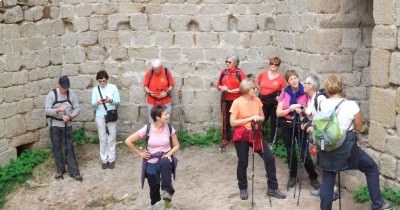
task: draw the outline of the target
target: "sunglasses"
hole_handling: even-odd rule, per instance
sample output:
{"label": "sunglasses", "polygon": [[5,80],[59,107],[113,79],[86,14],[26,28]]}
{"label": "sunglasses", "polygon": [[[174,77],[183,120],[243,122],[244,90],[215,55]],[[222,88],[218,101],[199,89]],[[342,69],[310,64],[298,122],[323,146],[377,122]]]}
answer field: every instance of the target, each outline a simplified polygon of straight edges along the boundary
{"label": "sunglasses", "polygon": [[99,79],[98,82],[101,83],[106,83],[107,81],[107,79]]}
{"label": "sunglasses", "polygon": [[230,61],[225,61],[226,64],[232,64],[234,62]]}
{"label": "sunglasses", "polygon": [[279,67],[280,65],[281,64],[274,63],[270,63],[271,66],[275,66]]}

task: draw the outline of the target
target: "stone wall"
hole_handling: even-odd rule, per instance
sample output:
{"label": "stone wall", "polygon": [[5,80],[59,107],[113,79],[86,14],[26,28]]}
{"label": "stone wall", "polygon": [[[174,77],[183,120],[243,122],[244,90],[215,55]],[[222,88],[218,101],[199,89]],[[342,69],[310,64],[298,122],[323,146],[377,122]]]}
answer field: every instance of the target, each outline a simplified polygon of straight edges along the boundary
{"label": "stone wall", "polygon": [[[119,136],[123,137],[142,126],[147,119],[142,80],[150,59],[159,58],[172,70],[176,83],[173,98],[174,103],[173,120],[176,126],[179,122],[179,109],[183,108],[185,129],[198,132],[220,121],[219,110],[219,95],[213,87],[219,70],[225,66],[224,62],[226,55],[235,54],[241,58],[240,66],[247,73],[257,74],[259,70],[266,68],[269,57],[276,55],[282,58],[281,70],[296,69],[302,78],[311,73],[318,73],[323,79],[327,74],[338,73],[343,78],[346,96],[359,102],[365,120],[370,121],[370,137],[361,137],[361,142],[379,163],[382,169],[382,181],[395,182],[400,170],[396,148],[400,146],[397,127],[400,123],[400,118],[396,115],[400,108],[398,85],[400,81],[396,68],[400,64],[397,38],[398,10],[394,0],[387,4],[380,4],[371,0],[171,0],[23,0],[2,0],[0,14],[0,164],[17,155],[15,147],[36,141],[35,146],[48,145],[48,137],[43,108],[44,98],[48,91],[57,86],[57,78],[61,75],[70,75],[72,89],[79,92],[82,112],[74,125],[95,132],[94,111],[90,105],[91,90],[96,84],[95,75],[98,70],[106,70],[111,76],[111,81],[119,87],[122,100],[118,125]],[[177,90],[182,90],[183,94],[181,107],[177,96]]]}

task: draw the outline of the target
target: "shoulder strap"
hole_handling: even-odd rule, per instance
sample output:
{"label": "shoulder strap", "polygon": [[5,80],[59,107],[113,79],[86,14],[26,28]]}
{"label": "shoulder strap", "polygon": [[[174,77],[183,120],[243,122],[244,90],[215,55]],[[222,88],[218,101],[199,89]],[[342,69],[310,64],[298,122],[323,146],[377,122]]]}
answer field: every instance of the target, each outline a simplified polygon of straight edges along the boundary
{"label": "shoulder strap", "polygon": [[218,83],[220,86],[223,79],[227,74],[227,69],[224,69],[224,70],[223,74],[220,74],[219,83]]}
{"label": "shoulder strap", "polygon": [[173,147],[172,140],[172,127],[171,123],[168,123],[169,133],[170,147],[172,148]]}
{"label": "shoulder strap", "polygon": [[[99,84],[98,87],[97,85],[98,89],[101,99],[103,99],[100,89]],[[103,102],[103,105],[106,111],[107,111],[107,108],[105,104]]]}
{"label": "shoulder strap", "polygon": [[150,129],[151,127],[151,123],[148,123],[146,128],[146,132],[145,136],[146,134],[144,144],[144,148],[147,149],[148,142],[149,138]]}
{"label": "shoulder strap", "polygon": [[147,87],[149,87],[153,74],[153,68],[151,68],[149,73],[150,75],[149,74],[149,78],[148,82]]}
{"label": "shoulder strap", "polygon": [[236,71],[236,76],[240,84],[241,80],[240,71],[242,70],[238,69]]}
{"label": "shoulder strap", "polygon": [[168,85],[167,89],[169,86],[170,85],[169,80],[168,69],[165,67],[164,66],[167,83],[167,87]]}
{"label": "shoulder strap", "polygon": [[343,99],[335,106],[334,111],[336,112],[341,104],[347,99]]}
{"label": "shoulder strap", "polygon": [[55,101],[53,103],[53,107],[58,101],[58,97],[57,90],[55,89],[53,89],[53,92],[55,97]]}

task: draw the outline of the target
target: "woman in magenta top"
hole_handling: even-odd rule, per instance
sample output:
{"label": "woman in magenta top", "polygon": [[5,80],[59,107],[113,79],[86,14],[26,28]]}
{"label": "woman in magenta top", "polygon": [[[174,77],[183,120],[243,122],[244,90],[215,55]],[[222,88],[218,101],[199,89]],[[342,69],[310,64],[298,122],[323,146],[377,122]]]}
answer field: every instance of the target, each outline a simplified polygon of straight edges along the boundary
{"label": "woman in magenta top", "polygon": [[258,75],[256,79],[256,83],[259,88],[260,92],[258,97],[260,98],[263,104],[263,112],[265,116],[264,125],[269,121],[271,126],[271,131],[267,140],[268,143],[272,143],[275,135],[277,123],[276,120],[277,120],[276,111],[278,103],[276,99],[279,95],[282,90],[286,87],[286,83],[285,78],[281,75],[279,71],[279,67],[281,63],[281,59],[278,57],[272,57],[269,61],[270,67],[266,70],[261,71],[259,75]]}
{"label": "woman in magenta top", "polygon": [[[151,110],[152,123],[144,126],[139,130],[128,137],[125,142],[131,151],[146,161],[145,176],[147,178],[150,190],[151,205],[152,205],[161,200],[160,191],[160,179],[161,181],[161,188],[163,192],[163,200],[171,201],[174,190],[172,183],[173,164],[172,155],[179,149],[180,145],[175,132],[174,128],[170,127],[169,122],[169,114],[165,105],[156,105]],[[148,137],[147,146],[143,151],[135,146],[134,142],[140,139],[146,139],[146,135],[147,131],[149,136]],[[148,130],[148,125],[152,126]]]}
{"label": "woman in magenta top", "polygon": [[[281,129],[283,137],[284,144],[287,151],[288,162],[289,168],[289,174],[288,187],[294,187],[297,181],[297,167],[298,161],[297,159],[295,142],[302,146],[301,157],[303,156],[304,152],[305,144],[302,139],[299,139],[300,116],[303,115],[303,111],[307,104],[308,99],[306,94],[305,94],[303,85],[299,81],[298,74],[293,70],[288,70],[285,74],[285,78],[288,84],[288,86],[283,90],[278,99],[278,104],[276,112],[277,115],[280,119],[281,125]],[[311,181],[312,186],[317,186],[318,181],[317,176],[311,161],[311,165],[306,163],[305,167]]]}

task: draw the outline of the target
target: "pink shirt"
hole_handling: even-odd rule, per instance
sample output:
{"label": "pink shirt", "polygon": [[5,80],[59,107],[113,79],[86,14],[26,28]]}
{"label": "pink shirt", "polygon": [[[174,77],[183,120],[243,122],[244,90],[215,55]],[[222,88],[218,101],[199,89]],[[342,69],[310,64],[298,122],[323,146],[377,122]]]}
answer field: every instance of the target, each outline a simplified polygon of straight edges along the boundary
{"label": "pink shirt", "polygon": [[[282,109],[284,110],[289,109],[290,97],[290,95],[284,91],[283,91],[278,98],[278,102],[282,102]],[[306,94],[302,95],[297,98],[297,104],[300,104],[304,106],[305,107],[307,107],[307,104],[308,98]],[[283,117],[287,120],[292,120],[291,114],[290,113],[286,115]]]}
{"label": "pink shirt", "polygon": [[[148,149],[149,153],[153,154],[157,152],[167,152],[171,149],[170,140],[170,136],[169,129],[167,124],[165,124],[164,128],[160,131],[156,130],[153,124],[151,124],[151,126],[149,134],[149,138],[147,146],[147,151]],[[147,125],[146,125],[136,132],[141,137],[139,138],[145,139]],[[152,163],[158,162],[157,161],[157,159],[152,159],[147,162]],[[172,130],[171,137],[176,132],[174,128],[172,126]]]}

